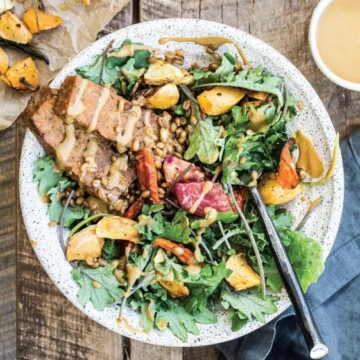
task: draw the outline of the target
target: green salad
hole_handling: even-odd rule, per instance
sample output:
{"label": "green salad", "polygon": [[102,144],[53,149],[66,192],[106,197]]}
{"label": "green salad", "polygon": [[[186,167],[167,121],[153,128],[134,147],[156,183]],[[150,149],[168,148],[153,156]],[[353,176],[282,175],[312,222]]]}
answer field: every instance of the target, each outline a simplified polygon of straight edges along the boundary
{"label": "green salad", "polygon": [[[117,110],[130,128],[129,114],[140,110],[131,144],[107,138],[101,130],[95,130],[93,137],[113,153],[111,169],[116,159],[125,159],[126,167],[115,169],[122,174],[127,170],[134,174],[130,186],[118,188],[116,202],[101,196],[98,189],[114,190],[107,186],[107,177],[91,178],[91,184],[97,184],[97,191],[86,182],[84,174],[78,175],[66,165],[59,166],[56,153],[37,159],[34,168],[34,180],[38,185],[38,193],[47,195],[49,219],[60,226],[60,238],[66,257],[73,267],[72,276],[79,287],[78,302],[84,305],[90,302],[99,312],[112,305],[119,309],[118,323],[131,331],[137,331],[126,319],[125,308],[129,307],[139,313],[143,332],[170,329],[173,335],[186,342],[189,334],[200,335],[198,324],[215,324],[218,320],[218,309],[227,309],[232,331],[238,331],[249,321],[266,322],[266,315],[277,313],[276,303],[283,285],[258,215],[248,194],[247,186],[257,186],[283,243],[304,291],[318,279],[324,268],[320,244],[302,231],[295,230],[293,214],[282,206],[300,196],[306,187],[321,184],[331,178],[336,157],[335,145],[333,164],[326,175],[322,174],[313,183],[311,172],[297,166],[295,150],[302,152],[295,135],[287,133],[286,124],[297,117],[296,101],[288,91],[283,77],[271,74],[261,65],[254,67],[244,66],[234,53],[219,53],[217,46],[208,45],[209,63],[202,67],[194,63],[187,71],[180,68],[187,56],[182,49],[163,53],[146,45],[126,40],[115,49],[112,44],[89,65],[76,69],[76,74],[95,86],[110,89],[112,97],[124,102]],[[81,133],[79,114],[73,122]],[[64,227],[71,231],[66,242],[65,235]],[[79,161],[86,161],[86,154],[80,154]]]}

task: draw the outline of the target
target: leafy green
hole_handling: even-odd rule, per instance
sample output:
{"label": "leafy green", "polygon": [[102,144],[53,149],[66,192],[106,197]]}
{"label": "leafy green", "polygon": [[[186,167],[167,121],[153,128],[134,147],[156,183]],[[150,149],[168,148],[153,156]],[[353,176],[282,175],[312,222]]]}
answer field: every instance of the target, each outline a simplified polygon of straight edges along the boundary
{"label": "leafy green", "polygon": [[[79,268],[73,270],[72,273],[73,278],[78,284],[80,288],[78,294],[79,303],[84,305],[89,301],[91,301],[95,308],[100,311],[104,310],[104,308],[118,302],[122,299],[124,292],[120,285],[113,274],[116,265],[107,264],[108,265],[94,269],[80,266]],[[101,287],[93,287],[93,281],[96,281]]]}
{"label": "leafy green", "polygon": [[119,259],[120,257],[121,252],[119,246],[118,247],[116,241],[109,239],[105,239],[104,245],[102,249],[101,256],[103,258],[107,261],[109,262],[115,259]]}
{"label": "leafy green", "polygon": [[220,128],[213,125],[212,119],[208,118],[196,124],[193,132],[189,135],[189,146],[184,155],[184,159],[189,160],[193,158],[196,154],[200,161],[205,164],[211,164],[217,161],[224,143],[224,139],[220,139]]}
{"label": "leafy green", "polygon": [[217,82],[215,83],[221,82],[225,82],[228,76],[232,74],[234,70],[234,66],[236,62],[234,57],[230,53],[225,53],[221,58],[221,65],[217,68],[215,72],[210,71],[206,72],[202,71],[203,70],[197,69],[193,70],[194,79],[197,81],[196,85]]}
{"label": "leafy green", "polygon": [[75,70],[80,76],[87,79],[99,84],[103,83],[102,78],[103,71],[105,63],[106,58],[105,55],[97,55],[93,64],[88,65],[80,67]]}
{"label": "leafy green", "polygon": [[136,50],[134,53],[134,67],[135,69],[139,69],[143,68],[146,69],[149,67],[149,63],[148,61],[151,55],[151,53],[147,50]]}
{"label": "leafy green", "polygon": [[167,324],[174,336],[175,336],[185,341],[188,337],[188,332],[196,335],[200,334],[199,330],[196,325],[192,316],[182,307],[175,304],[168,310],[161,310],[157,313],[155,322],[158,328],[162,329],[164,328],[160,325],[162,321]]}
{"label": "leafy green", "polygon": [[[276,96],[280,105],[283,106],[284,102],[283,96],[279,87],[283,82],[283,78],[271,75],[269,72],[265,72],[262,65],[260,65],[255,69],[245,69],[236,74],[235,72],[228,73],[229,66],[226,67],[226,71],[217,78],[206,73],[204,73],[202,78],[199,71],[196,72],[196,79],[198,80],[194,87],[197,88],[207,86],[215,86],[222,85],[241,88],[256,91],[266,92]],[[226,56],[222,56],[221,68],[224,62],[229,62]]]}
{"label": "leafy green", "polygon": [[[40,195],[44,194],[48,195],[49,199],[48,211],[47,212],[50,219],[51,220],[59,223],[64,208],[59,197],[59,193],[69,188],[76,186],[76,182],[70,180],[55,168],[55,162],[53,158],[49,156],[37,159],[34,163],[33,180],[38,182],[38,191]],[[64,227],[70,227],[75,221],[86,218],[91,211],[83,206],[78,206],[70,207],[69,205],[64,217]]]}
{"label": "leafy green", "polygon": [[306,292],[310,284],[316,282],[324,269],[324,267],[321,248],[319,243],[306,235],[306,234],[300,231],[294,231],[288,230],[282,234],[282,238],[291,262],[298,277],[301,285],[304,292]]}
{"label": "leafy green", "polygon": [[[58,185],[49,190],[47,194],[48,194],[50,201],[48,208],[48,213],[50,220],[56,221],[58,223],[60,222],[61,216],[64,208],[61,202],[61,199],[58,198],[58,193],[63,191],[76,185],[76,183],[69,180],[65,178],[59,181]],[[64,220],[64,226],[69,227],[76,221],[85,218],[89,215],[90,211],[89,209],[78,205],[73,207],[68,207],[65,213]]]}
{"label": "leafy green", "polygon": [[187,310],[188,311],[193,313],[197,312],[201,312],[205,311],[209,297],[213,294],[223,279],[229,276],[233,272],[229,269],[227,269],[225,264],[226,263],[222,262],[216,266],[208,264],[204,266],[201,270],[199,275],[191,279],[185,279],[184,281],[187,285],[190,291],[190,295],[182,302]]}
{"label": "leafy green", "polygon": [[210,310],[207,308],[202,311],[203,312],[198,312],[194,314],[194,318],[196,322],[203,324],[213,324],[217,323],[218,320],[216,315]]}
{"label": "leafy green", "polygon": [[34,162],[33,179],[34,182],[38,182],[38,192],[40,195],[47,194],[49,190],[57,185],[60,181],[64,179],[63,174],[55,169],[55,162],[51,156],[47,156],[45,157],[39,158]]}
{"label": "leafy green", "polygon": [[186,211],[180,208],[176,213],[172,221],[170,222],[165,222],[163,236],[164,238],[178,242],[181,242],[186,244],[190,242],[190,231],[189,220],[186,214]]}
{"label": "leafy green", "polygon": [[[91,64],[77,68],[76,71],[81,77],[88,79],[98,84],[111,84],[116,89],[118,93],[127,96],[129,95],[138,79],[142,76],[149,65],[148,61],[151,54],[148,50],[136,50],[133,57],[127,57],[119,58],[110,54],[105,53],[96,56],[94,62]],[[128,45],[131,43],[124,41],[121,46]]]}
{"label": "leafy green", "polygon": [[[231,308],[234,309],[237,315],[240,320],[250,320],[256,319],[260,322],[265,323],[265,315],[274,313],[278,310],[274,302],[277,301],[277,297],[272,296],[268,296],[265,300],[258,294],[254,292],[247,291],[243,291],[236,293],[228,289],[224,289],[221,294],[222,304],[225,309]],[[233,323],[233,327],[239,328],[239,323],[236,324],[237,326]]]}
{"label": "leafy green", "polygon": [[[260,132],[246,135],[241,126],[240,130],[235,129],[226,139],[223,161],[222,165],[223,169],[223,175],[221,181],[226,188],[229,180],[234,184],[242,184],[239,175],[245,173],[249,173],[252,171],[256,171],[260,174],[265,171],[272,171],[276,169],[278,164],[282,147],[288,139],[284,121],[280,121],[271,127],[264,133]],[[245,163],[240,162],[241,157],[246,159]]]}

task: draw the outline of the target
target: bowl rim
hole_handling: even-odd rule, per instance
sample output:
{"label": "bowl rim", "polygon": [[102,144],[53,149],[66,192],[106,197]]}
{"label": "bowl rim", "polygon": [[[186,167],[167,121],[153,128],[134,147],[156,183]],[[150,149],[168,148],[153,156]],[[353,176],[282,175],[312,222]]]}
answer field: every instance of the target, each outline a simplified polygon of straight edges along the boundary
{"label": "bowl rim", "polygon": [[330,80],[336,84],[344,88],[355,91],[360,91],[360,83],[351,82],[340,77],[330,70],[328,66],[325,63],[320,55],[317,44],[317,30],[320,19],[325,10],[328,6],[333,0],[320,0],[313,12],[310,23],[308,39],[310,47],[311,52],[314,60],[320,71]]}

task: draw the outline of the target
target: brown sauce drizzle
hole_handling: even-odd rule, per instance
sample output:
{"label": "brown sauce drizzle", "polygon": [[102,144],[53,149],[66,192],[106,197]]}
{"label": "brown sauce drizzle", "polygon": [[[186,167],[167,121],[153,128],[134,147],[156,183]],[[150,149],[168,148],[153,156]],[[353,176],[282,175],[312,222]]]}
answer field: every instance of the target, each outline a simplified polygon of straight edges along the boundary
{"label": "brown sauce drizzle", "polygon": [[213,45],[220,46],[224,44],[231,44],[235,46],[238,51],[241,58],[245,67],[249,68],[253,67],[251,63],[248,59],[243,49],[236,43],[232,40],[228,38],[224,37],[213,37],[164,37],[159,39],[159,44],[164,44],[171,41],[178,42],[192,42],[196,44],[204,46],[208,46]]}
{"label": "brown sauce drizzle", "polygon": [[319,177],[323,174],[324,170],[324,166],[320,157],[311,140],[300,130],[298,130],[295,137],[299,150],[299,157],[296,164],[296,167],[303,170],[313,178]]}

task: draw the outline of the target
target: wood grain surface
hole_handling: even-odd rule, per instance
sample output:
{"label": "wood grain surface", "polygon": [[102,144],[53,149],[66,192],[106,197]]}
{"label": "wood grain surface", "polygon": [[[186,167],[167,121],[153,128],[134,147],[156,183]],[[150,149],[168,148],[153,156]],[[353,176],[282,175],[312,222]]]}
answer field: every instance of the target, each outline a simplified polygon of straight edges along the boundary
{"label": "wood grain surface", "polygon": [[[44,272],[32,249],[24,228],[18,201],[18,167],[22,143],[25,131],[18,123],[0,134],[0,341],[0,359],[125,359],[140,360],[144,359],[159,360],[214,360],[219,358],[214,347],[190,348],[168,348],[144,344],[124,338],[115,334],[91,320],[74,307],[59,291]],[[335,127],[343,138],[360,126],[360,94],[343,89],[333,84],[323,76],[316,67],[312,58],[307,40],[310,17],[317,0],[159,0],[155,1],[143,0],[132,2],[113,20],[99,36],[133,23],[160,18],[179,17],[199,18],[217,21],[247,31],[271,45],[295,64],[315,88],[329,112]]]}

